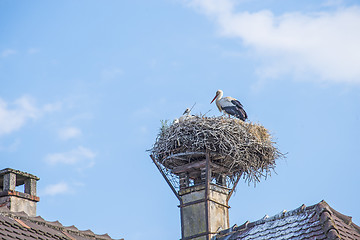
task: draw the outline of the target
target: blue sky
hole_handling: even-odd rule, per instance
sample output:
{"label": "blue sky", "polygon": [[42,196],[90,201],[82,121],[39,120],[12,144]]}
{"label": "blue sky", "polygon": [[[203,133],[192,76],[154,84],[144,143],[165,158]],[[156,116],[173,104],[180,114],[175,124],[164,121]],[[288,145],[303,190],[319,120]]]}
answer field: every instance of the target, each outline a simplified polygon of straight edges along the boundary
{"label": "blue sky", "polygon": [[22,1],[0,0],[0,168],[10,167],[32,173],[42,178],[38,183],[38,214],[50,221],[58,220],[64,225],[74,225],[83,230],[90,229],[99,234],[107,233],[114,238],[137,239],[180,239],[180,220],[177,200],[145,151],[152,147],[160,126],[160,120],[173,119],[196,102],[193,112],[220,115],[215,105],[209,105],[217,89],[222,89],[225,95],[240,99],[252,122],[259,122],[271,131],[281,151],[287,153],[287,159],[279,161],[274,175],[254,188],[241,181],[230,202],[230,224],[243,224],[246,220],[255,221],[267,214],[271,216],[285,209],[292,210],[303,204],[312,205],[324,200],[341,213],[352,216],[355,223],[360,224],[359,188],[360,104],[360,6],[357,1],[335,0],[326,1],[252,0],[235,1],[227,0],[85,1]]}

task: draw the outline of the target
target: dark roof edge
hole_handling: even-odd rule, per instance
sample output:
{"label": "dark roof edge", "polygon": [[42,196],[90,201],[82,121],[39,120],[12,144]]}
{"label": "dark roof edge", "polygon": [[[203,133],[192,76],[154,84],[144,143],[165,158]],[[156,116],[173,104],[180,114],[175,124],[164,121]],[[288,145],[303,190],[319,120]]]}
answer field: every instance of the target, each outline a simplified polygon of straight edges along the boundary
{"label": "dark roof edge", "polygon": [[[317,204],[320,208],[320,213],[326,211],[327,211],[334,215],[348,225],[351,226],[360,234],[360,227],[354,223],[352,221],[352,217],[350,216],[345,215],[337,211],[331,207],[330,206],[325,200],[322,200],[321,202]],[[334,227],[336,228],[336,224]]]}
{"label": "dark roof edge", "polygon": [[341,239],[339,230],[338,229],[332,216],[333,214],[332,210],[328,204],[323,199],[321,202],[317,204],[315,209],[318,215],[320,220],[321,226],[328,240],[329,239]]}
{"label": "dark roof edge", "polygon": [[[83,231],[79,230],[74,226],[67,226],[69,227],[64,226],[58,221],[51,222],[44,220],[41,216],[33,217],[28,216],[25,212],[12,212],[6,207],[0,207],[0,214],[9,217],[16,219],[25,220],[35,223],[39,225],[45,225],[45,226],[59,231],[68,233],[73,234],[84,237],[92,237],[96,239],[97,240],[112,240],[112,238],[107,234],[100,235],[96,234],[94,234],[91,230],[87,230]],[[118,240],[122,240],[124,239],[120,239]]]}

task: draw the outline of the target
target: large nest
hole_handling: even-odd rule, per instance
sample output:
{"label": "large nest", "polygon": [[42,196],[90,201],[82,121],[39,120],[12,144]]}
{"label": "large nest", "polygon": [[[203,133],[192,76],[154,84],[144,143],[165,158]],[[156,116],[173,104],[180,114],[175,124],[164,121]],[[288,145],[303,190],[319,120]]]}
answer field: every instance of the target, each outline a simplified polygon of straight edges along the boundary
{"label": "large nest", "polygon": [[151,151],[155,160],[166,168],[172,170],[177,167],[193,162],[199,161],[201,157],[201,153],[209,153],[211,157],[211,161],[221,168],[221,173],[231,178],[242,174],[248,182],[258,182],[262,176],[267,177],[274,168],[276,164],[275,160],[283,156],[283,155],[276,147],[268,130],[261,125],[252,123],[247,123],[237,119],[222,117],[204,117],[194,116],[182,122],[172,124],[169,126],[164,122],[156,141]]}

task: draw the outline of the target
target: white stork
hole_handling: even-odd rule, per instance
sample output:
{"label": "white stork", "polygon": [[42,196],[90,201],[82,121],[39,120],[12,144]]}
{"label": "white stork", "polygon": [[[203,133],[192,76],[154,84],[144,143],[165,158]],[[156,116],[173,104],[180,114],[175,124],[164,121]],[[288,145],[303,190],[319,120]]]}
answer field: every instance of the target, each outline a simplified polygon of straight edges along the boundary
{"label": "white stork", "polygon": [[194,117],[194,115],[190,115],[191,109],[187,108],[184,112],[183,115],[178,118],[175,118],[173,122],[173,124],[178,123],[180,123],[184,121]]}
{"label": "white stork", "polygon": [[216,93],[216,95],[210,104],[216,99],[216,104],[220,112],[224,112],[230,115],[232,115],[244,121],[247,119],[247,115],[244,109],[243,110],[243,106],[237,99],[230,97],[224,97],[223,99],[223,91],[219,89]]}
{"label": "white stork", "polygon": [[191,109],[187,108],[184,112],[182,116],[179,117],[179,122],[182,122],[189,119],[195,117],[192,115],[190,115]]}

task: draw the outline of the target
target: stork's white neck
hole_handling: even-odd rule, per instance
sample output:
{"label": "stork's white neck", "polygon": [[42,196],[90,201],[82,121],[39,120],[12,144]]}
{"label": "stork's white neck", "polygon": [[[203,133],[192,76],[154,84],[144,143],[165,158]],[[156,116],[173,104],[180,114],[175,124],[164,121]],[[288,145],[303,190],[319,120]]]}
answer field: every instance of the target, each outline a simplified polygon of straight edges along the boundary
{"label": "stork's white neck", "polygon": [[219,90],[218,93],[216,100],[216,101],[220,100],[223,96],[223,91]]}
{"label": "stork's white neck", "polygon": [[220,100],[223,96],[223,92],[222,90],[218,90],[217,92],[216,103],[215,101],[217,108],[218,108],[220,112],[222,112],[222,108],[220,102]]}

